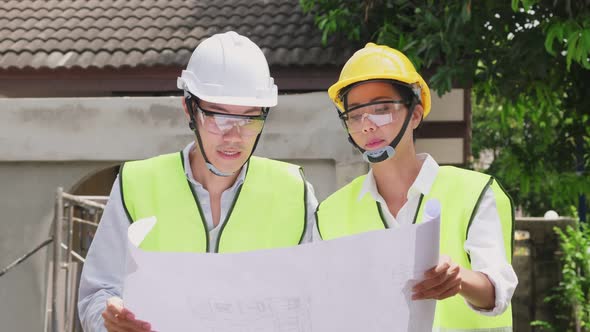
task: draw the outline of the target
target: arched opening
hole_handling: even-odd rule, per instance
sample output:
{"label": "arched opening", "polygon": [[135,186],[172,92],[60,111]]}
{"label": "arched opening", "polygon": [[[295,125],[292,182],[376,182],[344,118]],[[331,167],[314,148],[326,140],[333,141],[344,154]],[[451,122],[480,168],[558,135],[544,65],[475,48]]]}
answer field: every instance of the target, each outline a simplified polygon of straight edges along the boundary
{"label": "arched opening", "polygon": [[87,254],[97,229],[98,224],[102,217],[103,209],[102,205],[106,204],[114,181],[119,171],[119,165],[111,165],[92,172],[81,179],[66,192],[73,196],[63,196],[60,207],[63,212],[63,230],[61,236],[61,242],[65,245],[61,260],[68,270],[62,272],[59,280],[55,289],[50,289],[53,285],[48,284],[48,293],[59,292],[60,304],[54,310],[58,310],[58,315],[62,321],[66,321],[67,331],[82,331],[75,306],[77,302],[79,282],[81,274],[83,262]]}
{"label": "arched opening", "polygon": [[[81,198],[87,198],[102,204],[106,204],[111,189],[119,171],[120,165],[113,165],[91,173],[84,177],[71,188],[68,193],[75,195]],[[72,238],[70,241],[73,249],[85,258],[97,228],[95,224],[97,224],[102,216],[102,210],[98,209],[79,207],[75,207],[71,210],[63,211],[66,213],[72,213],[70,219],[74,218],[76,221],[70,225]]]}
{"label": "arched opening", "polygon": [[109,195],[114,181],[119,171],[120,165],[114,165],[90,174],[83,178],[70,189],[69,193],[74,195],[95,196],[107,196]]}

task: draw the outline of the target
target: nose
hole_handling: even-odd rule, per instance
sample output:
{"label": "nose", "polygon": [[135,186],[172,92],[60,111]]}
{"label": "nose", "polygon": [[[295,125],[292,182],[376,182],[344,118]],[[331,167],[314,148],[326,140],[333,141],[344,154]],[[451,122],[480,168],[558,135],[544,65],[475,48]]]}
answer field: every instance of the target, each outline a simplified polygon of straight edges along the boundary
{"label": "nose", "polygon": [[240,142],[242,141],[242,137],[240,133],[240,126],[238,125],[233,125],[231,129],[224,133],[223,136],[224,141],[229,142]]}
{"label": "nose", "polygon": [[362,129],[363,133],[367,133],[375,131],[377,128],[376,124],[372,121],[370,119],[368,116],[368,114],[363,114],[362,123]]}

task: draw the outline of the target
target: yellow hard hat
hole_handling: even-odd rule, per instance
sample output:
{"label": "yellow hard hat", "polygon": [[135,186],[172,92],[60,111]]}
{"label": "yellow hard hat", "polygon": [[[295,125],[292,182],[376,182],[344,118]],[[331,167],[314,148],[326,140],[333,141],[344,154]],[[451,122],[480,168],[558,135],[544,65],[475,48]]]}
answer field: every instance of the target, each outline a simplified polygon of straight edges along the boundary
{"label": "yellow hard hat", "polygon": [[429,114],[431,107],[431,102],[430,91],[424,79],[419,75],[411,62],[404,54],[397,50],[387,46],[368,43],[364,48],[355,52],[351,58],[347,61],[342,70],[338,81],[328,89],[328,94],[340,112],[344,112],[344,106],[340,94],[341,90],[355,83],[369,80],[380,79],[385,79],[398,81],[407,84],[412,87],[415,94],[420,97],[420,101],[424,110],[423,118]]}

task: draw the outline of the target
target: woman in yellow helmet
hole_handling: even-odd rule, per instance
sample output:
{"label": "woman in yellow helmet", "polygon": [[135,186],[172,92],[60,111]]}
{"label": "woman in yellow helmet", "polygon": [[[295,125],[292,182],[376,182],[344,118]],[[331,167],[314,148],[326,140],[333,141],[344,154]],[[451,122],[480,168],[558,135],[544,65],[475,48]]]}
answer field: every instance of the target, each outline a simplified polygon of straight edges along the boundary
{"label": "woman in yellow helmet", "polygon": [[512,331],[510,301],[517,283],[517,278],[511,266],[513,213],[510,199],[495,180],[487,175],[454,167],[439,166],[429,154],[415,154],[414,131],[429,113],[431,108],[430,91],[426,83],[405,55],[392,48],[369,43],[350,58],[342,70],[339,80],[327,92],[337,108],[339,117],[347,131],[349,140],[370,164],[369,173],[354,180],[321,203],[316,214],[318,235],[325,240],[376,229],[398,227],[405,224],[420,222],[424,203],[430,199],[438,199],[441,205],[440,263],[425,273],[424,279],[413,288],[413,300],[432,299],[438,300],[435,318],[435,331]]}

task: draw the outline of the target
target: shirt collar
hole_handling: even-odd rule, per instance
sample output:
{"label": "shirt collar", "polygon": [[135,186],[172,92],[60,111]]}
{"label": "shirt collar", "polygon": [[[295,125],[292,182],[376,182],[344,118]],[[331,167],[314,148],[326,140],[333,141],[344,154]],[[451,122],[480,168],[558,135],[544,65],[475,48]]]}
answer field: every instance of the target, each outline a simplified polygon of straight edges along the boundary
{"label": "shirt collar", "polygon": [[[439,167],[438,163],[427,153],[421,153],[416,155],[417,159],[423,162],[418,175],[409,189],[407,195],[408,199],[421,194],[426,195],[429,193],[433,183],[438,173]],[[366,194],[371,194],[372,198],[381,203],[385,203],[381,195],[378,191],[372,169],[370,169],[364,181],[357,200],[361,200]]]}
{"label": "shirt collar", "polygon": [[[193,175],[192,169],[190,166],[190,151],[196,146],[194,141],[190,143],[183,149],[184,167],[185,174],[188,180],[193,184],[201,188],[203,188],[202,184],[195,179]],[[248,166],[247,162],[242,168],[236,180],[232,186],[225,191],[229,191],[236,192],[238,188],[242,185],[245,179],[246,171]]]}

